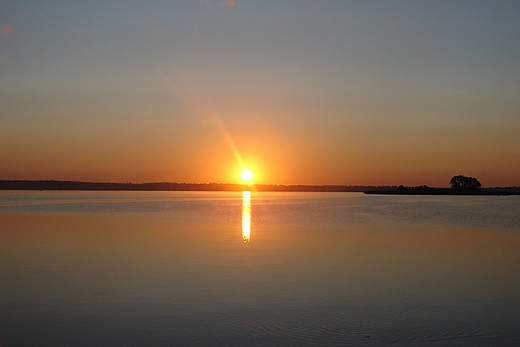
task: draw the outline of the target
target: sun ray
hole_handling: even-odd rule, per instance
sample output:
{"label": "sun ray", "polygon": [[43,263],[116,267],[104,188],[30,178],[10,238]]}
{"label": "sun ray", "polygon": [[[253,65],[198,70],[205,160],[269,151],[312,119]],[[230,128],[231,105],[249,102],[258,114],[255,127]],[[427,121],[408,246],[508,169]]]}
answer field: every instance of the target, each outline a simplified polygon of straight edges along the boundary
{"label": "sun ray", "polygon": [[[182,89],[177,88],[170,80],[168,80],[170,88],[176,97],[194,114],[203,115],[203,117],[212,120],[217,126],[221,134],[234,157],[238,167],[241,172],[248,171],[244,161],[233,138],[223,120],[222,117],[209,96],[208,92],[202,92],[197,96]],[[194,84],[193,80],[198,80],[191,75],[190,78],[181,78],[185,85],[191,86]],[[252,179],[253,175],[250,173],[251,178],[249,180],[244,178],[244,180],[248,181]],[[187,81],[191,81],[191,83],[187,83]]]}

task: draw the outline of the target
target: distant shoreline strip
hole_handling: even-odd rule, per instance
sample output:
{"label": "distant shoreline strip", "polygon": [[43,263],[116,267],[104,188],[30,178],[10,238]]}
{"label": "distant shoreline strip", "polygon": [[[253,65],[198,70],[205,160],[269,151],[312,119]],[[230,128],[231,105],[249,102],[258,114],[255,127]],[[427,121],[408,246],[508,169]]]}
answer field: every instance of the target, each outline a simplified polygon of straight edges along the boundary
{"label": "distant shoreline strip", "polygon": [[394,186],[355,186],[333,185],[272,185],[258,184],[254,185],[238,184],[216,183],[181,183],[169,182],[135,183],[87,182],[75,181],[40,180],[0,180],[0,190],[74,190],[97,191],[243,191],[245,190],[281,192],[285,191],[290,192],[364,192],[374,190],[392,190],[397,188]]}
{"label": "distant shoreline strip", "polygon": [[366,194],[417,195],[520,195],[520,187],[502,187],[484,188],[476,190],[459,190],[448,188],[435,188],[424,186],[415,187],[377,186],[319,185],[278,185],[258,184],[254,185],[219,183],[189,183],[163,182],[141,183],[86,182],[80,181],[40,180],[0,180],[0,190],[58,190],[93,191],[242,191],[247,190],[273,192],[362,192]]}

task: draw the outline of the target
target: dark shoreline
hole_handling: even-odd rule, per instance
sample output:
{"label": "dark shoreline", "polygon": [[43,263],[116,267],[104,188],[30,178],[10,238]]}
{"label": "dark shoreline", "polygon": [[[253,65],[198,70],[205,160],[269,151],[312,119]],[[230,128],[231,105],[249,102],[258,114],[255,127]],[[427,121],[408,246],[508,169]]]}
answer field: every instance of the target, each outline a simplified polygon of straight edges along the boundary
{"label": "dark shoreline", "polygon": [[52,190],[57,191],[61,190],[84,191],[241,191],[248,190],[272,192],[362,192],[366,194],[407,195],[520,195],[520,187],[499,187],[464,190],[445,188],[435,188],[424,186],[415,187],[377,186],[318,185],[273,185],[261,184],[253,185],[218,183],[187,183],[165,182],[139,183],[90,182],[76,181],[42,180],[0,180],[0,190]]}
{"label": "dark shoreline", "polygon": [[374,190],[391,190],[396,188],[396,186],[355,186],[333,185],[273,185],[259,184],[253,185],[237,184],[215,183],[181,183],[169,182],[135,183],[87,182],[75,181],[40,180],[0,180],[0,190],[67,190],[90,191],[241,191],[248,190],[274,192],[364,192]]}
{"label": "dark shoreline", "polygon": [[423,186],[421,187],[402,187],[402,186],[394,190],[380,190],[364,191],[365,194],[399,195],[447,195],[470,196],[497,196],[520,195],[520,191],[519,187],[501,188],[503,187],[489,188],[458,189],[448,188],[435,188]]}

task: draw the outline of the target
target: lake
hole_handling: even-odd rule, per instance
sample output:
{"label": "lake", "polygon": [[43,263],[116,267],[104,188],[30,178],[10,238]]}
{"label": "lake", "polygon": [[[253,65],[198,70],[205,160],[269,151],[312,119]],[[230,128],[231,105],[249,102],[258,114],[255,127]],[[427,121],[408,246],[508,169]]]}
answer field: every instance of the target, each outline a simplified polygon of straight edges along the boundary
{"label": "lake", "polygon": [[133,192],[1,191],[0,196],[0,346],[441,346],[520,346],[520,196],[382,196],[351,193],[188,192]]}

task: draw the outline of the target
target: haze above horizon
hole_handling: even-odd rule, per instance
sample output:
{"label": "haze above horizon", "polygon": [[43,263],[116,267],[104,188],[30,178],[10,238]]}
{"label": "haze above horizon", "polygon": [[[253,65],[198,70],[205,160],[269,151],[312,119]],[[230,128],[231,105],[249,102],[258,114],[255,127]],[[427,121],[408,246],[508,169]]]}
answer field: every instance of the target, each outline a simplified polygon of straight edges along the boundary
{"label": "haze above horizon", "polygon": [[247,167],[258,184],[303,185],[410,185],[448,186],[450,177],[458,174],[476,177],[486,186],[520,186],[520,1],[417,1],[411,2],[347,1],[314,1],[188,0],[145,2],[118,1],[81,3],[16,1],[3,4],[0,19],[0,180],[70,180],[100,182],[219,182],[242,183],[240,175]]}

